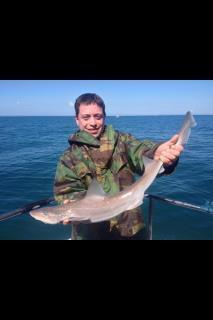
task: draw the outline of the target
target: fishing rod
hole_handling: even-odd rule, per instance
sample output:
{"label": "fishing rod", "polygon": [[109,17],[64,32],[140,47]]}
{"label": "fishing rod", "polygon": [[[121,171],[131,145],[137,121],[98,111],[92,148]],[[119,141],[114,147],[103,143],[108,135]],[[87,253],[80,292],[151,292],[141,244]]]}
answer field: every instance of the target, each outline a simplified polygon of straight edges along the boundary
{"label": "fishing rod", "polygon": [[0,214],[0,222],[20,215],[28,212],[32,210],[37,209],[50,203],[55,201],[55,199],[53,198],[47,198],[49,199],[44,199],[39,201],[33,202],[27,205],[22,208],[4,214]]}

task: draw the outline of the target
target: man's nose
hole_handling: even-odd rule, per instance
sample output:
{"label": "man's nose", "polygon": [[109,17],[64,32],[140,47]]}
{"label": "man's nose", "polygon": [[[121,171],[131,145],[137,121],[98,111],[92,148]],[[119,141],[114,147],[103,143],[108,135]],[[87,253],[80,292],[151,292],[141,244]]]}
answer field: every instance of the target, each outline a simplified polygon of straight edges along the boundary
{"label": "man's nose", "polygon": [[90,120],[90,125],[92,125],[92,126],[96,125],[96,119],[93,117],[91,117]]}

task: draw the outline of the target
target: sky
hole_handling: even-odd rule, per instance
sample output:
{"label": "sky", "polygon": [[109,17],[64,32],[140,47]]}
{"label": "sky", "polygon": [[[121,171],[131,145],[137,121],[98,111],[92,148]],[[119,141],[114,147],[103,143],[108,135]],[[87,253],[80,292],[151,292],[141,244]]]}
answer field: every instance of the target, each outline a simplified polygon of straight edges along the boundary
{"label": "sky", "polygon": [[0,116],[65,116],[74,115],[74,104],[77,97],[82,94],[90,92],[98,94],[105,102],[107,115],[144,115],[185,114],[189,109],[195,114],[213,114],[213,80],[0,80]]}

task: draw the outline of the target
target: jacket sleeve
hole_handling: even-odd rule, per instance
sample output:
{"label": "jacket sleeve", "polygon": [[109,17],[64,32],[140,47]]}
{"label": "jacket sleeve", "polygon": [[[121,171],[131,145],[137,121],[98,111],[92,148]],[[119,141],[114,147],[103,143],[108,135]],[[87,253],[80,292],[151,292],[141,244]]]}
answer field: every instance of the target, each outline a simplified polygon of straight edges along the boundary
{"label": "jacket sleeve", "polygon": [[54,196],[56,201],[60,204],[62,204],[65,199],[74,200],[82,198],[85,194],[86,190],[86,188],[82,181],[76,174],[74,170],[72,167],[70,159],[69,160],[67,156],[63,155],[59,160],[57,166],[54,184]]}
{"label": "jacket sleeve", "polygon": [[[144,140],[142,141],[138,140],[134,137],[132,135],[128,134],[129,135],[125,135],[125,141],[127,156],[128,154],[129,163],[133,171],[134,172],[140,175],[142,175],[144,171],[143,156],[153,159],[155,151],[159,146],[162,143],[156,143],[152,141],[148,140]],[[178,160],[170,166],[164,166],[165,171],[161,174],[158,176],[171,174],[174,170],[178,163]]]}

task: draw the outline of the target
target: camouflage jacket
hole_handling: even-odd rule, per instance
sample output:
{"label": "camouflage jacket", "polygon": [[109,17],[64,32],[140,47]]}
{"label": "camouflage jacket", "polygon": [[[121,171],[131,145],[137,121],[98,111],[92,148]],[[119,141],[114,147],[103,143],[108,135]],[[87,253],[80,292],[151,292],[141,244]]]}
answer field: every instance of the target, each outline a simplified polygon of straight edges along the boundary
{"label": "camouflage jacket", "polygon": [[[66,199],[81,199],[85,194],[94,176],[102,186],[105,192],[112,195],[132,184],[134,181],[135,174],[142,176],[144,169],[142,154],[152,158],[155,150],[160,145],[149,141],[140,141],[133,137],[132,135],[118,132],[111,126],[105,126],[105,130],[99,140],[88,133],[84,131],[78,131],[69,138],[70,147],[64,153],[59,160],[56,172],[54,187],[54,193],[56,201],[61,203]],[[110,230],[116,229],[123,236],[129,237],[137,233],[144,225],[143,219],[139,208],[137,208],[123,213],[117,217],[110,220]],[[172,172],[173,169],[164,173]],[[87,225],[88,229],[91,226]]]}

